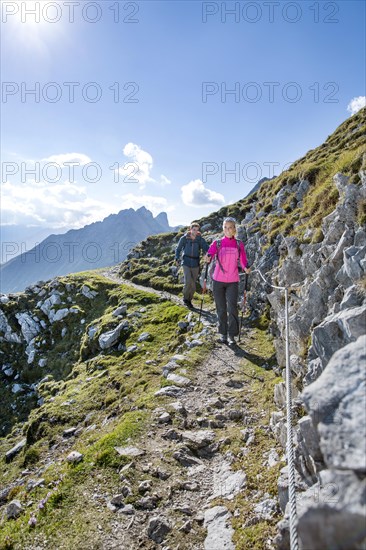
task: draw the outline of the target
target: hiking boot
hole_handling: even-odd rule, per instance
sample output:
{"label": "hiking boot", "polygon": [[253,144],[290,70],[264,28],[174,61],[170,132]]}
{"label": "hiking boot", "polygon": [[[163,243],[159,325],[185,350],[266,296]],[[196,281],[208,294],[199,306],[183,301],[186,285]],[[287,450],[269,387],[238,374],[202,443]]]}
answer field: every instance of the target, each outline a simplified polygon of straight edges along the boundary
{"label": "hiking boot", "polygon": [[228,345],[234,345],[236,344],[235,339],[234,337],[230,336],[228,338]]}
{"label": "hiking boot", "polygon": [[227,342],[227,336],[225,335],[220,334],[218,338],[218,342],[224,344],[228,343]]}
{"label": "hiking boot", "polygon": [[189,308],[193,308],[194,307],[191,301],[189,300],[184,299],[183,301],[185,305]]}

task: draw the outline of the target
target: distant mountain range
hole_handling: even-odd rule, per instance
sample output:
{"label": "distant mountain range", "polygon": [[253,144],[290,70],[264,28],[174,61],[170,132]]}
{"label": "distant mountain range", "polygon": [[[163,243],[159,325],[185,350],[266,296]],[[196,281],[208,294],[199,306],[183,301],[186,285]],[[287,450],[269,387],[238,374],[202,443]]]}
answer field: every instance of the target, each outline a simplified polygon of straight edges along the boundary
{"label": "distant mountain range", "polygon": [[[0,225],[1,248],[0,264],[4,264],[22,253],[32,249],[50,235],[55,232],[55,229],[49,227],[39,226],[29,226],[21,224],[17,225],[13,224],[13,225]],[[65,233],[65,229],[59,229],[56,233]]]}
{"label": "distant mountain range", "polygon": [[[166,212],[161,212],[156,218],[146,207],[142,207],[137,210],[129,209],[122,210],[117,214],[110,215],[101,222],[96,222],[76,230],[71,230],[64,234],[50,235],[30,250],[15,257],[0,266],[0,292],[5,293],[22,291],[29,285],[41,280],[47,280],[60,275],[114,265],[124,260],[132,247],[148,236],[174,230],[169,225]],[[24,236],[18,235],[19,242],[27,242],[27,228],[23,228]],[[5,240],[2,227],[2,243],[11,241]],[[16,244],[14,237],[12,241]]]}

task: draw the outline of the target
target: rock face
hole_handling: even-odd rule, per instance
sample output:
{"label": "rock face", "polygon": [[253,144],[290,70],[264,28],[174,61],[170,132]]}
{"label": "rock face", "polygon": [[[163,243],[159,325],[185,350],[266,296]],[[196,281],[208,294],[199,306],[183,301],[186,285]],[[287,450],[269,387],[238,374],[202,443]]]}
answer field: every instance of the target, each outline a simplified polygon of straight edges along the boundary
{"label": "rock face", "polygon": [[297,502],[299,522],[299,535],[304,548],[315,550],[333,549],[342,550],[360,550],[365,547],[365,517],[366,509],[365,502],[366,480],[361,481],[352,471],[330,470],[324,470],[319,475],[319,482],[301,495]]}
{"label": "rock face", "polygon": [[359,337],[357,341],[349,344],[335,353],[332,357],[324,371],[318,379],[304,390],[302,397],[311,417],[313,424],[316,428],[320,439],[320,449],[327,467],[333,469],[347,469],[366,474],[366,455],[365,451],[366,431],[366,335]]}
{"label": "rock face", "polygon": [[[366,296],[364,284],[366,272],[366,232],[357,219],[358,206],[366,197],[366,172],[360,170],[361,185],[352,184],[344,174],[336,174],[333,179],[340,196],[335,210],[322,220],[323,241],[311,244],[298,244],[296,237],[284,238],[279,236],[276,241],[256,263],[263,273],[278,286],[296,284],[296,288],[289,293],[289,304],[291,371],[296,383],[293,393],[296,410],[304,406],[309,415],[295,417],[294,435],[299,539],[303,548],[319,549],[361,549],[366,543],[366,498],[365,493],[366,457]],[[265,300],[266,291],[271,307],[271,318],[278,365],[285,367],[285,328],[283,290],[266,288],[259,278],[251,285],[257,287],[251,297],[251,305],[258,309]],[[281,382],[275,388],[275,401],[280,410],[272,414],[271,426],[277,440],[286,447],[285,385]],[[289,549],[288,524],[284,520],[279,527],[281,531],[277,538],[278,547],[284,550]],[[279,481],[280,502],[283,510],[287,501],[287,475],[283,473]],[[247,250],[253,249],[258,240],[248,233]],[[283,188],[275,200],[275,206],[280,210],[283,203]],[[278,265],[278,257],[282,257],[282,264]],[[300,191],[306,193],[306,185]]]}

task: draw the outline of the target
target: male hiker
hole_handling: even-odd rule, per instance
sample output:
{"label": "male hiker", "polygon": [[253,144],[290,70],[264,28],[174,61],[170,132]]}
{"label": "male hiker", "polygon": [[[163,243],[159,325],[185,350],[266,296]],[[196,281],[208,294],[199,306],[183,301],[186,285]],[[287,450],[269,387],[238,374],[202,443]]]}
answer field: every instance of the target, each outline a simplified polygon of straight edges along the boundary
{"label": "male hiker", "polygon": [[[200,228],[199,223],[193,222],[190,226],[189,230],[180,238],[175,253],[175,257],[177,265],[183,264],[184,279],[183,296],[183,301],[186,306],[190,308],[193,308],[192,300],[196,287],[196,283],[199,274],[200,252],[206,253],[209,247],[205,240],[201,235],[199,230]],[[180,263],[180,255],[183,250],[183,257]]]}

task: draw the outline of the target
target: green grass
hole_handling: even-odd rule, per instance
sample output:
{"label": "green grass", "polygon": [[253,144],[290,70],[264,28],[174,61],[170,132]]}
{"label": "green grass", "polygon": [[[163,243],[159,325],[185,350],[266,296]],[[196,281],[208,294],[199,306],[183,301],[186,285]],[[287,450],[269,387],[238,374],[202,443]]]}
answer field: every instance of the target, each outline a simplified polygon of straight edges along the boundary
{"label": "green grass", "polygon": [[[137,441],[143,436],[150,422],[151,411],[156,407],[155,392],[167,381],[161,375],[161,368],[166,362],[168,353],[173,353],[186,337],[178,331],[177,322],[186,318],[187,310],[153,294],[111,282],[98,274],[88,273],[59,278],[61,284],[75,285],[69,292],[85,312],[86,321],[79,332],[79,325],[67,325],[70,332],[66,342],[61,337],[62,326],[50,327],[54,344],[48,355],[49,379],[40,385],[39,392],[45,401],[41,407],[29,409],[23,425],[15,424],[8,436],[0,440],[0,451],[2,455],[26,434],[28,444],[10,463],[0,462],[0,476],[5,487],[18,477],[20,469],[38,467],[51,446],[60,443],[64,429],[73,426],[85,427],[85,417],[90,416],[89,424],[95,423],[95,429],[89,432],[82,430],[73,447],[84,454],[83,462],[75,465],[55,462],[43,475],[46,485],[33,490],[31,497],[33,502],[17,520],[3,523],[0,539],[0,548],[21,548],[41,535],[52,540],[51,548],[67,548],[74,545],[81,548],[85,538],[85,524],[89,525],[90,545],[98,540],[99,532],[95,528],[96,523],[102,524],[104,529],[109,530],[109,512],[105,509],[101,510],[83,496],[92,490],[93,480],[98,479],[100,490],[113,492],[118,481],[118,470],[129,460],[117,454],[115,447]],[[80,350],[85,344],[88,327],[97,323],[99,329],[94,338],[120,321],[111,317],[112,310],[122,303],[128,305],[127,316],[131,326],[124,338],[126,346],[136,343],[138,347],[136,355],[114,350],[91,350],[87,358],[81,359]],[[79,289],[85,283],[99,294],[93,302],[93,308],[87,308]],[[23,485],[12,489],[11,496],[16,496],[24,504],[30,500]],[[204,349],[192,351],[191,365],[200,355],[204,356]],[[33,529],[27,524],[31,514],[37,516],[37,526]],[[150,332],[150,338],[138,344],[136,339],[143,332]],[[38,510],[38,503],[51,492],[43,511]],[[60,353],[64,354],[63,361],[53,363]],[[146,365],[146,359],[154,360],[155,364]],[[71,351],[74,359],[64,353]],[[104,425],[103,420],[112,419]],[[57,370],[51,371],[54,363]],[[44,369],[39,375],[45,376]],[[142,315],[129,317],[135,313]]]}

